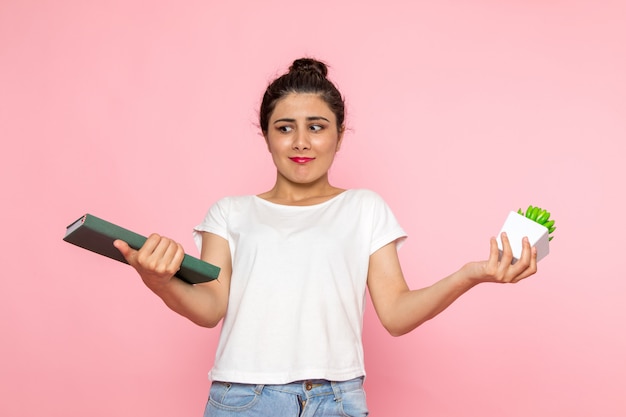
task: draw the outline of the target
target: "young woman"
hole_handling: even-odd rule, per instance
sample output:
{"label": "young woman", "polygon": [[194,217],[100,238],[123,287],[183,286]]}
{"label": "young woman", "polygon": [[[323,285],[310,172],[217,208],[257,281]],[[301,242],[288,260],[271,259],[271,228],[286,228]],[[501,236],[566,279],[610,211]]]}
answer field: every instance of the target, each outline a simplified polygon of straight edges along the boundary
{"label": "young woman", "polygon": [[213,327],[224,320],[211,378],[213,382],[204,416],[364,416],[368,415],[362,384],[365,373],[361,338],[364,301],[367,285],[378,317],[392,336],[405,334],[438,314],[473,286],[485,282],[515,283],[537,272],[536,251],[524,238],[521,259],[514,264],[507,236],[502,234],[503,250],[500,256],[495,237],[491,239],[488,260],[468,263],[456,272],[424,289],[409,290],[396,253],[406,236],[388,206],[376,193],[363,189],[341,189],[330,184],[328,172],[342,143],[344,128],[344,100],[328,77],[326,64],[305,58],[294,61],[289,71],[267,86],[260,110],[260,126],[278,173],[273,188],[257,195],[226,197],[214,204],[194,233],[201,250],[201,258],[221,267],[220,280],[191,286],[174,277],[185,254],[180,244],[153,233],[139,252],[131,249],[124,242],[116,241],[115,245],[138,272],[147,286],[174,311],[202,326]]}

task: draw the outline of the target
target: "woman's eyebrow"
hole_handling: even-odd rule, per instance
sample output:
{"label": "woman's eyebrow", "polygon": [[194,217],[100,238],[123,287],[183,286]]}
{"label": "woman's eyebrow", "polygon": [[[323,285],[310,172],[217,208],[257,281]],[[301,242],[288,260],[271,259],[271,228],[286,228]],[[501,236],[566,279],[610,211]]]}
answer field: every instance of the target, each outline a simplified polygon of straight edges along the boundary
{"label": "woman's eyebrow", "polygon": [[310,121],[323,120],[327,122],[331,122],[326,118],[321,116],[309,116],[311,117],[307,117],[307,121]]}
{"label": "woman's eyebrow", "polygon": [[[310,116],[305,119],[308,121],[312,121],[323,120],[327,122],[331,122],[326,118],[322,116]],[[274,121],[274,125],[276,123],[282,122],[295,123],[297,119],[289,118],[282,118]]]}

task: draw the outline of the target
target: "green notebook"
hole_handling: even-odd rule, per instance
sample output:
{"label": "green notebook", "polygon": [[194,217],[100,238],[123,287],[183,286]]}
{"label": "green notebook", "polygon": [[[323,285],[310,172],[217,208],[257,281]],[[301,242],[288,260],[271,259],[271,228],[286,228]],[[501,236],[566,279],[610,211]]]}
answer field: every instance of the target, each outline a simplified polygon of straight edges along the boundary
{"label": "green notebook", "polygon": [[[146,242],[147,238],[90,214],[86,214],[68,226],[63,240],[83,248],[118,261],[127,263],[125,259],[113,244],[116,239],[124,240],[132,249],[139,249]],[[220,272],[220,268],[192,256],[185,254],[181,267],[176,276],[182,280],[192,284],[207,282],[217,279]]]}

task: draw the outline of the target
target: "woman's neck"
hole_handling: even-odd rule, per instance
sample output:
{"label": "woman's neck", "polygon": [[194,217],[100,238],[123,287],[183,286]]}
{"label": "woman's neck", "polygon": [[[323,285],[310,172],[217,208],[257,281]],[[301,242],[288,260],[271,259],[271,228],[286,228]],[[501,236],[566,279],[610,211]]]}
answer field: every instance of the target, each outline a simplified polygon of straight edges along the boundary
{"label": "woman's neck", "polygon": [[346,190],[332,186],[329,182],[327,178],[321,179],[315,183],[303,184],[293,183],[279,177],[276,182],[273,188],[266,192],[259,194],[258,197],[277,204],[300,206],[312,205],[322,203],[336,196]]}

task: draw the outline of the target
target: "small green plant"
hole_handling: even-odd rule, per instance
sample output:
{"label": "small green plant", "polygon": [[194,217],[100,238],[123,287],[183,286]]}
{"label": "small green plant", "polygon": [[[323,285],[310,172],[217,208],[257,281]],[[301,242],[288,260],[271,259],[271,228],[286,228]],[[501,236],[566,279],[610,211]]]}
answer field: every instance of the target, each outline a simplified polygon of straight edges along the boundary
{"label": "small green plant", "polygon": [[[546,210],[539,207],[534,207],[531,205],[527,208],[525,214],[520,207],[517,213],[530,219],[541,225],[542,225],[548,229],[550,235],[556,230],[555,224],[555,220],[550,220],[550,213]],[[549,236],[549,241],[551,241],[555,236]]]}

